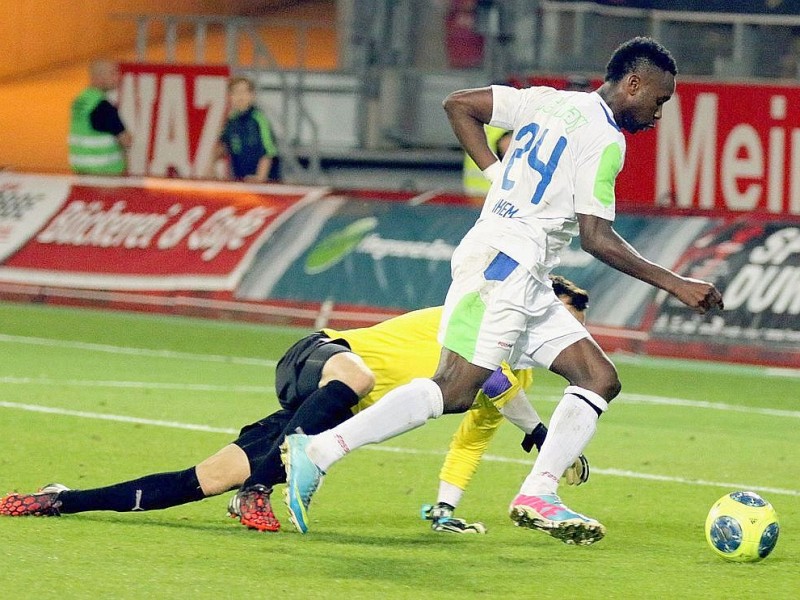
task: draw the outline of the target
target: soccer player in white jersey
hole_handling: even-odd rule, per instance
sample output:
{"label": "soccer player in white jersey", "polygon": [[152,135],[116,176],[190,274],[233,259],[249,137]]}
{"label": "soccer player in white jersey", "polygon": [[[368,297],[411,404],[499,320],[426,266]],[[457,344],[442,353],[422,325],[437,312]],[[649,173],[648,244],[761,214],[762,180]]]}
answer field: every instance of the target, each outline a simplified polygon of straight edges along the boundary
{"label": "soccer player in white jersey", "polygon": [[[379,442],[417,427],[442,414],[467,411],[480,387],[503,359],[516,368],[540,365],[566,378],[568,385],[552,416],[549,433],[530,472],[510,506],[510,515],[515,524],[543,531],[568,544],[592,544],[606,533],[601,522],[567,508],[557,494],[558,479],[583,451],[595,433],[597,421],[621,388],[615,367],[583,327],[554,295],[547,275],[572,237],[579,234],[583,249],[614,268],[664,290],[700,313],[723,307],[722,296],[711,283],[684,277],[644,258],[614,231],[615,181],[625,159],[624,130],[633,133],[653,128],[675,89],[676,64],[669,51],[653,39],[637,37],[617,47],[608,63],[604,82],[594,93],[561,91],[545,87],[522,89],[498,86],[455,92],[446,98],[443,105],[458,140],[492,182],[478,221],[462,240],[452,258],[452,282],[447,295],[439,333],[444,348],[437,371],[431,379],[417,379],[386,394],[379,402],[342,424],[316,436],[288,435],[282,454],[287,470],[286,502],[293,522],[301,532],[308,530],[308,505],[325,472],[347,453],[365,444]],[[501,164],[488,146],[482,125],[488,124],[514,131],[512,143]]]}

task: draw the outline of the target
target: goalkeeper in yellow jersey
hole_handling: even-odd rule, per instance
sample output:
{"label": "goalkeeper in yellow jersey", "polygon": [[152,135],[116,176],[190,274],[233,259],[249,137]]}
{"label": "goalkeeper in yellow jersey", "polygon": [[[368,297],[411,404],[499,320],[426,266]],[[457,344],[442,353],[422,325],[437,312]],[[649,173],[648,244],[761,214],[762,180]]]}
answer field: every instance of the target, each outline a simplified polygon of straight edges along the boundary
{"label": "goalkeeper in yellow jersey", "polygon": [[[436,339],[442,307],[434,307],[405,314],[370,327],[341,331],[326,329],[306,336],[290,347],[279,361],[275,371],[276,393],[282,409],[242,429],[238,438],[195,466],[179,471],[154,474],[100,488],[77,490],[58,484],[48,484],[35,493],[23,494],[14,492],[0,499],[0,516],[52,516],[90,511],[108,510],[120,512],[157,510],[199,500],[241,487],[229,504],[229,512],[245,526],[262,531],[276,531],[281,527],[271,508],[270,497],[273,486],[285,482],[286,474],[280,459],[280,445],[286,435],[300,428],[311,435],[334,426],[375,402],[391,389],[419,377],[429,376],[435,371],[441,349]],[[494,395],[500,404],[517,391],[518,387]],[[533,408],[526,402],[528,419]]]}
{"label": "goalkeeper in yellow jersey", "polygon": [[[434,531],[455,533],[486,533],[486,527],[480,522],[470,523],[453,515],[489,443],[505,418],[525,432],[521,447],[528,453],[533,447],[540,448],[546,436],[547,428],[526,397],[525,390],[531,383],[533,372],[529,369],[513,372],[504,364],[502,368],[494,372],[484,385],[472,409],[467,411],[451,441],[449,450],[439,475],[440,479],[437,504],[422,506],[422,518],[432,521],[431,526]],[[551,275],[554,292],[576,318],[584,324],[588,301],[587,292],[561,276]],[[581,455],[564,473],[568,484],[579,485],[586,482],[589,476],[589,466],[585,457]]]}

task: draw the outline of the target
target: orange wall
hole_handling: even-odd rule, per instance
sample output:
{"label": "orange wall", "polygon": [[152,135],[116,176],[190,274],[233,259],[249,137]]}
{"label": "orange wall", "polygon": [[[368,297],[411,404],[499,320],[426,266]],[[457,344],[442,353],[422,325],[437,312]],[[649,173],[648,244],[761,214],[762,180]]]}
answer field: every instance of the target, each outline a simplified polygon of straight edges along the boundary
{"label": "orange wall", "polygon": [[[166,6],[164,0],[107,0],[100,2],[93,0],[32,0],[27,2],[7,1],[0,3],[0,57],[0,80],[46,68],[82,60],[131,46],[135,38],[135,25],[130,21],[114,19],[112,15],[148,13],[191,14],[236,14],[249,12],[254,2],[246,0],[175,0]],[[257,4],[263,7],[287,3],[262,1]]]}
{"label": "orange wall", "polygon": [[[109,0],[101,3],[90,0],[32,0],[28,2],[0,0],[0,55],[8,59],[0,61],[0,167],[29,172],[69,173],[66,142],[68,130],[70,102],[87,84],[89,59],[100,57],[122,60],[134,60],[134,27],[130,24],[122,27],[120,36],[116,36],[118,24],[111,23],[109,15],[114,13],[163,12],[165,0]],[[170,13],[197,14],[212,4],[218,14],[229,10],[252,14],[254,4],[259,5],[259,14],[281,18],[335,22],[335,3],[331,0],[300,2],[257,0],[219,0],[197,1],[171,0]],[[332,28],[313,30],[305,66],[310,69],[327,70],[335,69],[337,64],[336,31]],[[290,68],[297,65],[293,32],[276,27],[270,37],[284,43],[269,46],[280,66]],[[207,59],[221,61],[224,54],[224,37],[218,32],[209,32]],[[193,62],[193,41],[187,38],[179,44],[177,58],[179,62]],[[154,44],[149,50],[147,60],[158,62],[164,54],[163,45]],[[98,4],[104,6],[104,15],[96,14]],[[289,7],[282,10],[274,9],[277,5]],[[72,8],[59,12],[65,5]]]}

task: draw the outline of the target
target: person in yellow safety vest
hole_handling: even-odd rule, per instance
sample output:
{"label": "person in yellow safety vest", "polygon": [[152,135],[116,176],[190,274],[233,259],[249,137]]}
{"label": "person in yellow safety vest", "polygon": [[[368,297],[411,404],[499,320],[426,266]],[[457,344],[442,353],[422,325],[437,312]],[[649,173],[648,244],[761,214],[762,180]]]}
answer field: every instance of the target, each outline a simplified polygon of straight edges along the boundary
{"label": "person in yellow safety vest", "polygon": [[131,146],[131,136],[122,122],[117,109],[107,98],[107,93],[115,89],[119,81],[119,72],[117,64],[106,60],[92,62],[90,69],[90,85],[78,95],[71,105],[71,118],[68,144],[69,148],[69,164],[74,173],[82,174],[119,175],[126,173],[125,150]]}
{"label": "person in yellow safety vest", "polygon": [[[466,195],[480,199],[481,203],[488,192],[491,183],[484,175],[481,170],[472,159],[469,155],[465,153],[464,158],[462,181],[463,181],[463,190]],[[493,150],[501,161],[510,143],[511,136],[511,132],[503,129],[486,125],[484,128],[490,148]]]}

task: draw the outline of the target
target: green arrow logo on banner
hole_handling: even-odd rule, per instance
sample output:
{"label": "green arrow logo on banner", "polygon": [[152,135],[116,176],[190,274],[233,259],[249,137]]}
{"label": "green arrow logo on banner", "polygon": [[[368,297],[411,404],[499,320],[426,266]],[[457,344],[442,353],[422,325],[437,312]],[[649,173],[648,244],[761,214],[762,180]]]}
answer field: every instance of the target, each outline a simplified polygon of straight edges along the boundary
{"label": "green arrow logo on banner", "polygon": [[305,273],[311,275],[320,273],[330,268],[342,260],[357,247],[364,237],[378,225],[378,219],[374,217],[367,217],[358,220],[340,230],[333,233],[318,243],[307,256],[304,267]]}

